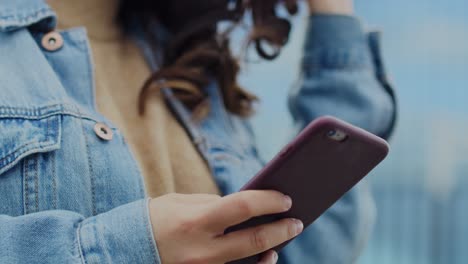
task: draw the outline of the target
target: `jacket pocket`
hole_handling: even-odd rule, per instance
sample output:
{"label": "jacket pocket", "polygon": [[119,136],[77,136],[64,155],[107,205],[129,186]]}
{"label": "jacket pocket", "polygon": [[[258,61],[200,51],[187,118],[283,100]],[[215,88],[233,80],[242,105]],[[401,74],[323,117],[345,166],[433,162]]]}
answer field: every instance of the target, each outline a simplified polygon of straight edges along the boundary
{"label": "jacket pocket", "polygon": [[52,151],[60,148],[61,128],[61,115],[55,113],[53,114],[38,110],[10,109],[0,108],[0,175],[14,166],[22,159],[32,154]]}

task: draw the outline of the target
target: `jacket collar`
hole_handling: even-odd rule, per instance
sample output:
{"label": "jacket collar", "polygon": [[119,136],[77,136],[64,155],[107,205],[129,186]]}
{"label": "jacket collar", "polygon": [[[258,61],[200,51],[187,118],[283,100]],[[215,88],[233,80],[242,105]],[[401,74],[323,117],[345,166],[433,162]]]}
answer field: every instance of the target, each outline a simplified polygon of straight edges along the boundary
{"label": "jacket collar", "polygon": [[52,10],[45,2],[45,0],[0,0],[0,32],[13,31],[24,27],[35,26],[40,30],[49,31],[53,29],[56,25],[56,15]]}

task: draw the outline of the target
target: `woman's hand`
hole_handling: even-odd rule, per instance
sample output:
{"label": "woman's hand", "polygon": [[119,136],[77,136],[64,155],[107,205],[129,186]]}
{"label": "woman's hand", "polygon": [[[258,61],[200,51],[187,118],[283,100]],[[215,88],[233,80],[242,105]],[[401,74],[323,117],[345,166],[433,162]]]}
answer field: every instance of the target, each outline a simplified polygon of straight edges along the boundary
{"label": "woman's hand", "polygon": [[307,0],[309,4],[310,11],[311,13],[332,14],[336,14],[351,15],[354,13],[353,0]]}
{"label": "woman's hand", "polygon": [[[274,191],[243,191],[222,198],[216,195],[195,194],[191,195],[171,194],[150,200],[150,212],[154,235],[163,264],[220,264],[254,255],[268,250],[293,238],[302,232],[303,224],[299,220],[291,219],[286,219],[252,228],[234,232],[224,235],[224,232],[227,228],[243,222],[253,217],[284,212],[291,208],[292,203],[289,197]],[[271,250],[264,254],[260,263],[265,264],[275,264],[278,257],[276,253]]]}

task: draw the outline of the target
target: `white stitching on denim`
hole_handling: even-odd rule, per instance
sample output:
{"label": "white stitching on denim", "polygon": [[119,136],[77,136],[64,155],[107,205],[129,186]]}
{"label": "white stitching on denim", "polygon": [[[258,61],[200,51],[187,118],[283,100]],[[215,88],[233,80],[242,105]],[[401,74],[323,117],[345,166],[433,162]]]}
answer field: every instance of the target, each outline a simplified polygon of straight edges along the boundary
{"label": "white stitching on denim", "polygon": [[[31,113],[37,110],[25,108],[7,107],[0,107],[0,119],[15,118],[19,118],[31,120],[38,120],[47,118],[56,115],[63,115],[70,116],[87,120],[94,122],[100,122],[99,120],[89,115],[82,113],[78,111],[74,111],[63,109],[63,108],[44,113],[40,113],[34,112],[32,115]],[[29,112],[27,114],[9,113],[5,112],[9,110],[13,111],[18,110],[25,110]],[[49,107],[54,107],[60,105],[53,105]],[[113,130],[117,128],[112,127]]]}
{"label": "white stitching on denim", "polygon": [[91,48],[88,38],[83,39],[84,45],[83,47],[85,48],[84,53],[86,53],[87,69],[88,78],[91,92],[91,99],[93,106],[93,108],[97,108],[96,93],[95,72],[93,59],[92,55]]}
{"label": "white stitching on denim", "polygon": [[88,170],[90,175],[91,193],[91,198],[92,214],[95,215],[97,214],[96,203],[95,191],[94,172],[91,164],[92,160],[90,155],[91,155],[89,147],[88,137],[85,131],[83,121],[84,120],[80,119],[80,124],[82,132],[82,136],[84,137],[86,151],[88,166]]}
{"label": "white stitching on denim", "polygon": [[[45,140],[41,142],[33,141],[27,142],[10,152],[8,152],[3,156],[5,157],[0,158],[0,168],[10,162],[7,160],[12,156],[14,157],[13,160],[16,159],[15,154],[17,154],[16,156],[20,155],[20,153],[18,153],[19,150],[24,149],[33,144],[37,143],[39,148],[44,147],[42,146],[47,146],[56,144],[59,141],[54,138],[52,141],[48,139],[49,137],[48,133],[49,127],[49,123],[48,123],[51,118],[47,118],[46,123],[46,132],[45,136],[46,138]],[[6,159],[7,161],[5,162]]]}
{"label": "white stitching on denim", "polygon": [[[8,156],[12,156],[13,154],[17,154],[15,158],[14,158],[10,161],[2,165],[0,163],[0,170],[4,170],[6,168],[10,168],[11,164],[13,164],[15,161],[20,160],[25,157],[31,154],[39,152],[38,150],[48,149],[47,148],[55,145],[55,142],[50,143],[52,144],[42,145],[37,147],[31,148],[26,149],[21,151],[17,153],[12,153]],[[4,158],[8,158],[10,157],[6,157]]]}
{"label": "white stitching on denim", "polygon": [[[27,147],[36,143],[38,142],[34,141],[31,141],[17,148],[13,151],[7,154],[2,158],[0,160],[0,167],[1,167],[11,162],[10,159],[16,159],[16,156],[20,155],[29,150],[27,149],[23,151],[19,151],[17,150],[23,149]],[[39,147],[44,146],[43,144],[39,143]],[[47,144],[49,144],[49,142],[45,141]],[[52,145],[56,142],[53,142],[53,143],[49,145]],[[16,153],[18,155],[15,155]],[[10,157],[13,156],[13,158]]]}
{"label": "white stitching on denim", "polygon": [[82,264],[86,264],[86,261],[84,257],[84,254],[82,246],[80,232],[82,225],[83,222],[80,222],[78,225],[76,233],[78,244],[78,248],[80,256],[81,262]]}
{"label": "white stitching on denim", "polygon": [[51,152],[49,156],[51,160],[52,174],[52,192],[53,190],[52,197],[52,209],[56,210],[58,208],[57,205],[57,195],[58,197],[57,190],[57,181],[56,176],[57,178],[56,171],[56,157],[55,152]]}
{"label": "white stitching on denim", "polygon": [[19,26],[26,24],[28,24],[33,21],[38,19],[41,16],[45,16],[46,19],[46,15],[52,16],[53,14],[52,10],[48,7],[44,7],[40,9],[31,14],[27,15],[17,14],[16,16],[12,15],[4,15],[0,14],[0,28],[4,27],[5,28],[13,26],[17,26],[15,24]]}
{"label": "white stitching on denim", "polygon": [[29,210],[28,187],[29,189],[28,176],[28,160],[24,160],[23,163],[23,179],[24,183],[23,188],[24,209],[23,208],[24,214],[28,214]]}
{"label": "white stitching on denim", "polygon": [[76,106],[72,105],[73,104],[59,103],[51,104],[51,105],[32,107],[26,107],[4,106],[0,106],[0,114],[12,114],[16,115],[35,116],[46,115],[44,114],[54,113],[60,111],[71,112],[75,112],[67,109],[76,109]]}
{"label": "white stitching on denim", "polygon": [[34,212],[38,212],[39,210],[39,163],[38,158],[39,160],[39,155],[35,155],[31,157],[33,159],[34,163],[34,171],[35,169],[34,176],[34,182],[35,208]]}

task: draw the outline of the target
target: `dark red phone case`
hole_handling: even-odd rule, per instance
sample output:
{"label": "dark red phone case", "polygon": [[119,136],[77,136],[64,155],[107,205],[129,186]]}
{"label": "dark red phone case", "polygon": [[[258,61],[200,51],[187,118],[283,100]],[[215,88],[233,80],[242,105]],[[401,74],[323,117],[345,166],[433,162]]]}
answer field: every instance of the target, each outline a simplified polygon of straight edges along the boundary
{"label": "dark red phone case", "polygon": [[[302,220],[305,228],[311,224],[382,161],[387,156],[389,149],[386,141],[364,130],[332,117],[321,117],[310,124],[251,180],[240,190],[276,190],[288,195],[293,199],[293,205],[290,211],[280,214],[256,217],[226,230],[226,233],[267,223],[284,218],[296,218]],[[327,135],[330,130],[341,130],[347,134],[347,138],[340,142],[330,139]],[[259,259],[259,255],[232,262],[229,264],[256,264]],[[273,249],[278,251],[286,245],[289,241]]]}

